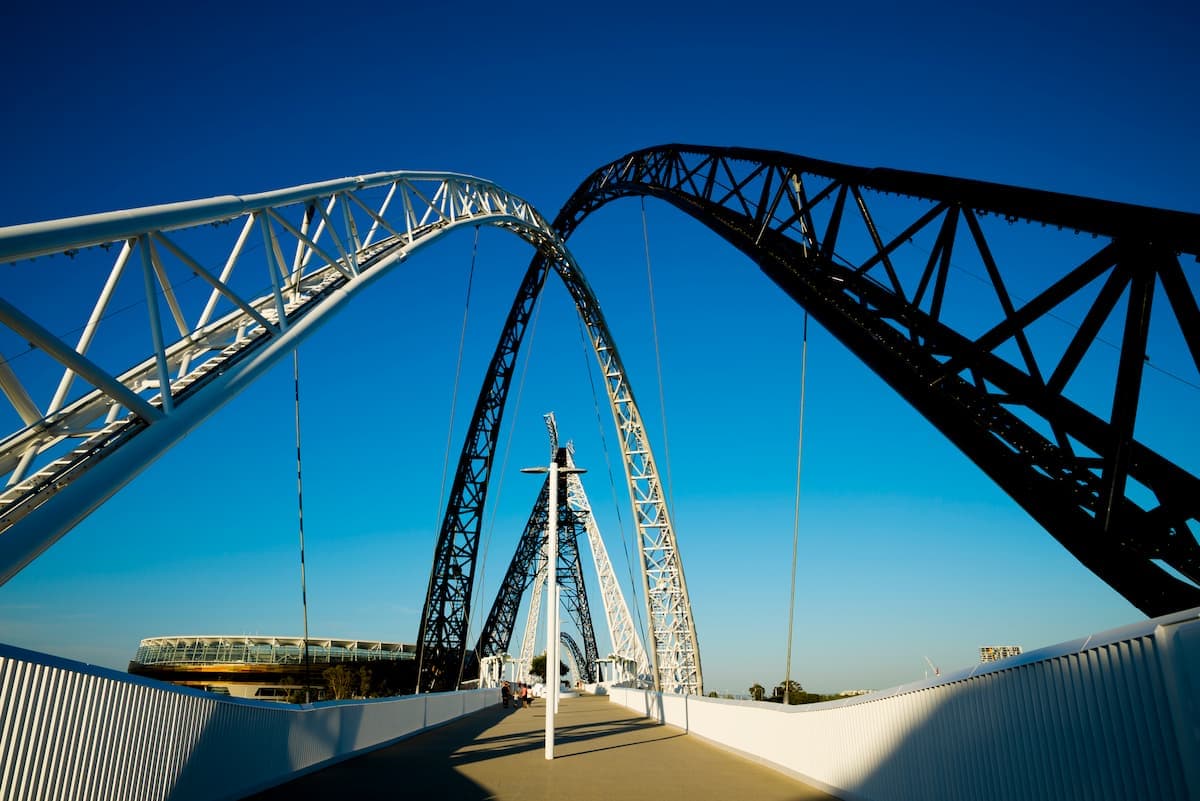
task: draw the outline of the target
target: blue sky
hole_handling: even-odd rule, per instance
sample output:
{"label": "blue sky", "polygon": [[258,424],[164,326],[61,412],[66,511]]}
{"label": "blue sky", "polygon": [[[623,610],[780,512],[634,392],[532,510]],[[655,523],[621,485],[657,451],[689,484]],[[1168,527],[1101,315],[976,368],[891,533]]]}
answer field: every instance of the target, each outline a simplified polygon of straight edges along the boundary
{"label": "blue sky", "polygon": [[[10,13],[1,65],[7,81],[0,225],[228,193],[246,193],[384,169],[448,169],[492,179],[553,215],[590,170],[632,149],[671,141],[765,147],[837,161],[954,175],[1198,212],[1196,8],[1185,3],[1011,4],[984,10],[937,4],[840,4],[836,9],[766,4],[732,15],[727,4],[615,4],[574,12],[561,5],[376,9],[365,5],[293,3],[255,7],[215,4],[166,16],[149,4]],[[1084,569],[919,416],[821,329],[810,330],[795,673],[812,690],[891,686],[923,676],[925,655],[947,670],[972,664],[980,644],[1045,645],[1139,619],[1137,611]],[[710,689],[735,692],[783,678],[802,313],[741,256],[699,225],[654,201],[646,204],[670,440],[663,445],[638,201],[626,199],[590,217],[571,241],[620,343],[663,462],[669,456],[674,512]],[[180,633],[299,632],[290,366],[284,365],[238,398],[0,591],[0,641],[123,668],[141,637]],[[310,618],[313,634],[413,641],[427,581],[472,238],[465,231],[424,251],[345,312],[302,349]],[[563,291],[552,285],[542,302],[520,405],[510,405],[503,437],[514,431],[487,544],[483,594],[490,600],[538,488],[516,468],[545,461],[542,412],[556,410],[564,438],[573,438],[609,548],[624,573],[619,517],[630,537],[628,501],[614,502],[577,327]],[[509,235],[482,231],[453,442],[455,451],[514,288],[531,254]],[[1153,403],[1169,411],[1197,403],[1196,389],[1155,374]],[[1197,431],[1175,423],[1149,435],[1176,440],[1180,461],[1195,473]],[[1195,368],[1169,349],[1154,360],[1196,385]],[[48,292],[37,273],[12,278],[11,291]],[[608,448],[615,447],[607,410],[600,406]]]}

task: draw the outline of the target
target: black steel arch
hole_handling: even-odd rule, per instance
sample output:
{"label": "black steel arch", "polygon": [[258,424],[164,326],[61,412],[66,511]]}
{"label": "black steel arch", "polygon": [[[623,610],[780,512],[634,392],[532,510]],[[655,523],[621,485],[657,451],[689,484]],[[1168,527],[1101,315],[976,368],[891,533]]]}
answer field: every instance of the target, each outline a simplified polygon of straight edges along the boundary
{"label": "black steel arch", "polygon": [[[560,642],[570,650],[577,666],[585,675],[578,677],[588,683],[594,682],[593,671],[594,662],[585,667],[587,657],[585,657],[578,644],[566,631],[560,633]],[[551,668],[547,664],[547,673]]]}
{"label": "black steel arch", "polygon": [[[418,638],[418,692],[457,689],[472,658],[466,644],[483,512],[503,412],[521,342],[548,272],[553,269],[560,277],[596,347],[613,375],[625,376],[621,389],[625,406],[635,408],[634,395],[613,338],[597,300],[585,278],[558,241],[532,227],[506,226],[534,246],[537,251],[521,282],[489,365],[467,430],[435,548]],[[699,659],[694,646],[687,653],[693,673],[699,676]],[[678,594],[686,601],[686,590]]]}
{"label": "black steel arch", "polygon": [[515,550],[490,611],[472,653],[480,658],[508,652],[521,603],[526,591],[537,576],[539,557],[545,544],[549,513],[548,504],[549,480],[547,476]]}
{"label": "black steel arch", "polygon": [[[460,685],[468,660],[466,644],[483,512],[504,407],[520,345],[548,271],[553,267],[574,274],[550,237],[536,229],[512,226],[511,230],[537,249],[512,304],[475,405],[436,542],[418,637],[417,692],[454,690]],[[581,275],[577,281],[587,286]]]}
{"label": "black steel arch", "polygon": [[[473,651],[476,658],[498,655],[509,650],[522,597],[537,576],[539,556],[546,545],[549,513],[549,479],[547,475]],[[558,508],[557,528],[559,540],[557,575],[567,613],[584,639],[584,649],[578,662],[586,680],[591,682],[595,664],[599,657],[581,561],[579,538],[586,535],[586,513],[570,508],[566,473],[559,473],[557,490]],[[562,467],[568,467],[566,448],[556,448],[555,461]],[[470,669],[464,671],[464,677],[471,678]]]}
{"label": "black steel arch", "polygon": [[[592,617],[584,580],[579,542],[581,536],[586,539],[586,513],[571,509],[567,487],[567,473],[559,473],[558,514],[560,541],[559,562],[562,569],[558,582],[562,591],[562,603],[584,641],[583,658],[576,661],[585,682],[593,681],[595,665],[599,658]],[[566,448],[559,448],[556,458],[562,466],[566,467]]]}
{"label": "black steel arch", "polygon": [[[564,239],[595,209],[617,198],[636,195],[657,197],[689,214],[749,256],[759,268],[954,443],[1083,564],[1149,616],[1200,605],[1200,590],[1163,569],[1163,563],[1200,584],[1200,479],[1134,439],[1152,298],[1157,288],[1165,295],[1193,361],[1200,370],[1200,315],[1193,287],[1178,258],[1200,255],[1200,215],[920,173],[848,166],[775,151],[669,144],[637,151],[597,169],[581,184],[556,218],[555,227]],[[1015,307],[979,219],[987,215],[1065,228],[1097,237],[1094,253],[1080,263],[1069,263],[1058,280],[1031,301]],[[1004,316],[981,336],[966,336],[942,321],[946,288],[955,247],[976,249]],[[1122,296],[1128,298],[1109,420],[1099,417],[1066,398],[1062,391]],[[1031,325],[1094,282],[1104,284],[1066,350],[1057,361],[1034,353],[1027,332]],[[924,229],[938,232],[916,288],[906,288],[893,265],[903,244]],[[884,241],[867,204],[872,192],[899,196],[913,207],[903,232]],[[849,262],[838,255],[839,232],[853,221],[874,244],[866,258]],[[1132,480],[1153,492],[1154,503],[1140,506],[1128,493]],[[1007,361],[997,350],[1012,341],[1021,358]]]}

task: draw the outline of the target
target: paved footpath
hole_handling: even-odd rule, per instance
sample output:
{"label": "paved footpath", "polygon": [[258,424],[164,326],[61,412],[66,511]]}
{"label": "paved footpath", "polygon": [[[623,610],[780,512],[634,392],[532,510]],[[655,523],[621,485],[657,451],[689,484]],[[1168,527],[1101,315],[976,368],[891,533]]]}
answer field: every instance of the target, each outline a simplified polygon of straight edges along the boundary
{"label": "paved footpath", "polygon": [[251,797],[256,801],[294,801],[298,798],[367,798],[460,799],[467,801],[635,801],[642,799],[702,801],[708,799],[770,801],[812,801],[836,799],[784,774],[687,735],[682,730],[640,717],[603,697],[563,698],[558,711],[555,760],[547,761],[544,756],[545,705],[539,698],[531,708],[516,710],[493,707],[399,743],[338,764]]}

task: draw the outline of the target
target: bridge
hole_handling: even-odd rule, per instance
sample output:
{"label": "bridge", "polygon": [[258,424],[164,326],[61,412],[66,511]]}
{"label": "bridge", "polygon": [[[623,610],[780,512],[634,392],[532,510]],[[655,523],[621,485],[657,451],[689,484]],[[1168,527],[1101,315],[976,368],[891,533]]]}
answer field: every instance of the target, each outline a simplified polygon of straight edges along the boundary
{"label": "bridge", "polygon": [[[226,197],[0,229],[0,263],[57,255],[101,265],[106,279],[81,320],[60,320],[56,310],[0,298],[1,353],[30,344],[38,359],[0,362],[0,382],[14,430],[0,445],[0,582],[8,580],[389,271],[456,228],[494,225],[536,248],[485,372],[438,532],[418,638],[418,696],[287,709],[215,699],[9,647],[0,654],[4,715],[0,787],[15,797],[131,797],[236,797],[495,705],[496,688],[460,689],[508,647],[521,594],[542,585],[547,520],[571,522],[575,549],[563,565],[577,626],[588,630],[592,620],[577,571],[579,533],[586,533],[599,564],[603,547],[578,482],[563,476],[562,504],[540,497],[479,641],[469,647],[483,514],[518,353],[548,275],[556,273],[578,311],[612,413],[633,514],[646,620],[644,648],[620,593],[601,592],[615,655],[632,666],[622,682],[589,683],[615,704],[780,768],[842,798],[1025,797],[1077,790],[1084,797],[1195,797],[1200,791],[1195,668],[1200,662],[1199,479],[1163,447],[1140,441],[1139,411],[1151,332],[1167,330],[1200,367],[1200,319],[1192,264],[1200,253],[1200,217],[1188,214],[897,170],[859,168],[770,151],[673,145],[630,153],[589,175],[551,224],[522,199],[487,181],[448,173],[381,173],[248,196]],[[669,499],[629,376],[598,301],[565,242],[599,207],[630,195],[664,200],[726,239],[925,417],[1072,555],[1153,620],[921,684],[795,710],[705,698],[701,654]],[[1009,290],[1005,270],[1031,256],[1055,264],[1037,296],[1020,302]],[[1116,331],[1119,365],[1106,381],[1073,382],[1090,348]],[[951,302],[962,262],[978,265],[989,301],[967,307]],[[133,291],[141,293],[137,337],[114,333],[110,304]],[[1049,344],[1039,324],[1067,306],[1082,310],[1082,321],[1065,342]],[[1048,247],[1040,237],[1023,248],[1019,225],[1063,234],[1071,245]],[[599,654],[585,633],[579,672],[587,678]],[[550,459],[567,468],[572,455],[555,440]]]}

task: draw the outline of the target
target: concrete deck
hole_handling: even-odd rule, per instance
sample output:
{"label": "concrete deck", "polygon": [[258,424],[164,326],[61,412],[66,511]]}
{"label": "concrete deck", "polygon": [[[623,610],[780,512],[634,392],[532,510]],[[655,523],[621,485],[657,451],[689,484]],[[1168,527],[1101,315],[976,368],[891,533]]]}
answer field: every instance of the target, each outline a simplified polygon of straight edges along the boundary
{"label": "concrete deck", "polygon": [[251,797],[257,801],[281,801],[312,797],[390,797],[462,799],[468,801],[609,801],[624,799],[703,800],[812,801],[834,798],[784,774],[686,735],[684,731],[643,718],[601,696],[562,699],[557,717],[556,758],[551,762],[544,758],[545,705],[538,698],[529,709],[503,709],[498,705],[413,738],[338,764]]}

